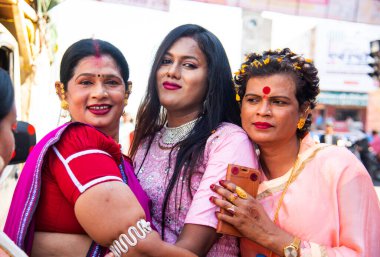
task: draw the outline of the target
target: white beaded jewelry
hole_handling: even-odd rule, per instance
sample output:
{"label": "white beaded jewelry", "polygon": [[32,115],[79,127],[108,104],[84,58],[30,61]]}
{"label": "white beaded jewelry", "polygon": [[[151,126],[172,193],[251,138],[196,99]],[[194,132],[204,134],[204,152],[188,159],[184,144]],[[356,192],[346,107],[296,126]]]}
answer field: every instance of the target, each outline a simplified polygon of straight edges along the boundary
{"label": "white beaded jewelry", "polygon": [[144,219],[140,219],[136,224],[136,228],[135,226],[130,226],[128,229],[128,233],[129,237],[125,234],[120,235],[118,240],[114,240],[112,245],[108,248],[111,250],[115,257],[121,257],[122,253],[127,253],[129,249],[129,246],[132,247],[136,246],[138,242],[136,236],[141,239],[147,238],[146,237],[146,235],[152,231],[152,229],[150,225],[150,222],[148,222]]}

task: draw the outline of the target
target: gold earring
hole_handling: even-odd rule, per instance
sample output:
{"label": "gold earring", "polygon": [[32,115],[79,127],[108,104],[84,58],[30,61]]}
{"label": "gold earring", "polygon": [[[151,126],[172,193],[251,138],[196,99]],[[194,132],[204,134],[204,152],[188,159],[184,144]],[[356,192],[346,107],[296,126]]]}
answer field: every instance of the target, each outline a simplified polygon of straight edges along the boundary
{"label": "gold earring", "polygon": [[68,111],[69,105],[67,101],[65,99],[65,95],[64,84],[58,81],[55,84],[56,92],[61,98],[61,109],[60,116],[64,118],[66,118],[68,115]]}
{"label": "gold earring", "polygon": [[131,81],[127,81],[127,90],[125,94],[124,105],[126,106],[128,103],[128,99],[131,93],[132,87],[132,83]]}
{"label": "gold earring", "polygon": [[240,102],[241,99],[239,93],[238,95],[239,88],[237,87],[235,87],[235,91],[236,95],[235,96],[235,100],[238,102]]}
{"label": "gold earring", "polygon": [[297,128],[300,130],[304,127],[306,120],[305,118],[300,118],[297,124]]}
{"label": "gold earring", "polygon": [[69,105],[67,101],[63,99],[61,102],[61,108],[64,110],[68,110]]}

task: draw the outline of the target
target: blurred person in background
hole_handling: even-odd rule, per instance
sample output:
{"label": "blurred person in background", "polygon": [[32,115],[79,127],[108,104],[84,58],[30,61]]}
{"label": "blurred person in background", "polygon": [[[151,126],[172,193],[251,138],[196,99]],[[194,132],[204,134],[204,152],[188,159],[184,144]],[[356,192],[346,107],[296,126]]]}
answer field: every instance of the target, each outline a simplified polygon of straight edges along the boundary
{"label": "blurred person in background", "polygon": [[163,240],[189,250],[199,256],[238,256],[239,252],[237,238],[229,236],[219,237],[216,232],[217,220],[214,213],[217,209],[208,199],[216,194],[210,190],[210,184],[217,183],[220,179],[225,179],[227,167],[229,163],[256,168],[258,167],[257,159],[251,142],[240,126],[239,106],[235,99],[231,71],[225,50],[217,37],[209,31],[198,25],[187,24],[175,28],[167,35],[159,47],[150,73],[146,95],[138,111],[135,136],[131,150],[136,172],[142,186],[152,200],[152,220]]}
{"label": "blurred person in background", "polygon": [[[15,141],[13,133],[13,130],[16,125],[16,110],[14,102],[14,89],[11,80],[8,73],[4,70],[0,68],[0,177],[3,170],[11,160],[13,152],[15,148]],[[21,257],[27,256],[20,248],[18,248],[8,237],[4,232],[0,232],[0,257],[14,256]]]}
{"label": "blurred person in background", "polygon": [[370,144],[370,146],[372,150],[376,156],[378,162],[380,163],[380,137],[377,131],[375,130],[372,131],[372,136],[373,138]]}
{"label": "blurred person in background", "polygon": [[120,122],[119,138],[119,142],[122,148],[122,150],[123,154],[128,155],[128,152],[132,141],[131,138],[130,134],[134,131],[135,126],[134,125],[134,121],[130,113],[123,112]]}
{"label": "blurred person in background", "polygon": [[320,143],[325,143],[333,145],[337,145],[338,140],[338,136],[334,134],[334,131],[333,124],[327,123],[325,126],[325,132],[320,138]]}
{"label": "blurred person in background", "polygon": [[[286,49],[266,52],[262,54],[253,53],[248,55],[234,78],[242,101],[241,117],[243,127],[252,141],[256,143],[260,151],[259,156],[262,178],[256,199],[248,195],[234,184],[228,181],[221,181],[219,185],[212,185],[213,190],[225,198],[235,200],[229,201],[218,198],[210,198],[216,205],[228,211],[232,215],[216,213],[219,219],[231,224],[243,234],[240,244],[242,256],[263,257],[283,256],[288,257],[319,257],[323,256],[334,257],[371,257],[378,256],[380,252],[380,204],[368,172],[359,160],[346,148],[333,145],[315,143],[309,133],[311,122],[311,110],[315,108],[319,87],[318,71],[310,61]],[[232,198],[233,194],[238,194],[239,198]]]}
{"label": "blurred person in background", "polygon": [[[134,174],[131,160],[122,154],[118,143],[120,119],[130,93],[129,72],[128,64],[120,50],[108,42],[96,39],[83,39],[70,46],[63,55],[60,70],[60,82],[56,82],[56,89],[61,102],[61,107],[70,113],[71,121],[59,127],[48,134],[35,146],[26,163],[19,179],[12,201],[4,231],[18,246],[33,256],[105,256],[109,247],[120,253],[129,249],[128,256],[194,256],[188,251],[175,247],[160,240],[157,232],[153,231],[150,225],[149,199],[139,184]],[[125,237],[129,237],[133,240],[125,241]]]}

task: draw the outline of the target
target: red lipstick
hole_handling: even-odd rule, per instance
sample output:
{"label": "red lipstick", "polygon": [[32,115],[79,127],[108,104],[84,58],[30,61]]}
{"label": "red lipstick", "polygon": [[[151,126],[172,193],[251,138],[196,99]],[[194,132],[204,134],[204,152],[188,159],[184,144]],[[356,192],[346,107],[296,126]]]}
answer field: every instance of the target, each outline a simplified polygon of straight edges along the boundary
{"label": "red lipstick", "polygon": [[163,83],[163,87],[168,90],[177,90],[181,88],[181,86],[175,83],[167,82],[167,81]]}
{"label": "red lipstick", "polygon": [[96,115],[104,115],[111,111],[112,106],[107,104],[95,104],[93,105],[87,106],[87,109],[92,113]]}
{"label": "red lipstick", "polygon": [[270,123],[264,122],[254,122],[253,124],[256,128],[261,129],[268,129],[272,127],[273,127]]}

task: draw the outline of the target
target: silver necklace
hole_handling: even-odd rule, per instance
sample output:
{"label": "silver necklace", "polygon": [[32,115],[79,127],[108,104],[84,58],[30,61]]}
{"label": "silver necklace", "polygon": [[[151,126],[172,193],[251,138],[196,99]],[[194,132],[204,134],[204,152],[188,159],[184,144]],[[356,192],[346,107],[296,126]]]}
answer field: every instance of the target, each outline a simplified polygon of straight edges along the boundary
{"label": "silver necklace", "polygon": [[167,124],[164,125],[164,130],[161,137],[159,141],[159,144],[163,147],[170,148],[187,137],[190,133],[198,120],[198,118],[196,119],[191,121],[180,126],[176,127],[167,127]]}

